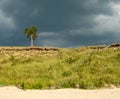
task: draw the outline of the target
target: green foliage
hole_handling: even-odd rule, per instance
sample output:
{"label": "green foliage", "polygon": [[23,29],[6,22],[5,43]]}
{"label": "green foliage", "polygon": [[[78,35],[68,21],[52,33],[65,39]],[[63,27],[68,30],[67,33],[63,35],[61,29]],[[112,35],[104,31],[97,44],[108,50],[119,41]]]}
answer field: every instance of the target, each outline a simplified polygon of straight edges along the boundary
{"label": "green foliage", "polygon": [[37,31],[39,30],[34,26],[32,26],[28,28],[25,28],[24,33],[27,37],[28,38],[31,40],[31,46],[33,46],[32,42],[33,44],[33,42],[38,36]]}
{"label": "green foliage", "polygon": [[[23,56],[19,56],[12,54],[14,52],[7,52],[9,56],[10,57],[5,57],[5,55],[0,50],[0,55],[3,57],[0,57],[0,85],[15,85],[20,88],[25,89],[43,89],[64,88],[77,88],[90,89],[106,87],[110,87],[113,85],[119,87],[120,85],[120,50],[119,48],[117,49],[105,49],[99,50],[85,49],[81,51],[81,49],[59,49],[58,53],[54,55],[55,54],[50,55],[46,55],[46,52],[37,54],[34,51],[32,55],[29,51]],[[25,53],[22,51],[18,52],[16,53]]]}

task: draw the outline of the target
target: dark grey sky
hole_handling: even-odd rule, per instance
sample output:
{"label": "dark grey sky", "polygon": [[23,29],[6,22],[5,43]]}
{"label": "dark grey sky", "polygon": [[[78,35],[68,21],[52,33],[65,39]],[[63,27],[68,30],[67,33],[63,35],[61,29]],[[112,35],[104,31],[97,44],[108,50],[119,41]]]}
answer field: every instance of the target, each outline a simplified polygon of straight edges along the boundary
{"label": "dark grey sky", "polygon": [[35,42],[35,45],[42,46],[46,46],[67,47],[77,47],[87,45],[106,44],[114,42],[120,42],[120,0],[0,0],[0,46],[28,46],[30,42],[25,36],[23,32],[24,32],[24,28],[34,25],[38,27],[39,31],[39,35]]}

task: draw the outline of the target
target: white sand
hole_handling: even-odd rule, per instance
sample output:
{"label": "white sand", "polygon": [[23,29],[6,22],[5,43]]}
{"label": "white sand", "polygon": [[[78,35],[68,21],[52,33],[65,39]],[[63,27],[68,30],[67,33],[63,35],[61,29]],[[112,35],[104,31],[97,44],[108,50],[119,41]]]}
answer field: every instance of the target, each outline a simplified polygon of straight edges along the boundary
{"label": "white sand", "polygon": [[87,90],[71,89],[65,89],[49,90],[26,90],[26,91],[19,89],[15,87],[9,86],[11,87],[0,87],[0,99],[120,99],[120,88],[111,89],[107,89],[93,90]]}

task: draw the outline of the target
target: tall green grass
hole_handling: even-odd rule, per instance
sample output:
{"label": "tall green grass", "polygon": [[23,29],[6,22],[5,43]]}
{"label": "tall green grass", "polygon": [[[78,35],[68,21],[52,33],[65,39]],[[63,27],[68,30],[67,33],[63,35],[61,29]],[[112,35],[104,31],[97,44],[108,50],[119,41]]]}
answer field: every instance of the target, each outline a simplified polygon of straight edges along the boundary
{"label": "tall green grass", "polygon": [[64,88],[73,88],[92,89],[106,87],[110,87],[114,85],[114,86],[119,87],[120,85],[120,50],[119,48],[115,49],[104,49],[100,50],[86,49],[78,48],[80,49],[58,49],[60,50],[56,54],[50,53],[52,54],[48,54],[48,52],[36,53],[30,51],[26,52],[23,56],[19,56],[25,52],[17,51],[18,55],[14,55],[14,52],[6,51],[8,57],[4,54],[2,50],[0,52],[0,84],[1,86],[8,85],[15,85],[20,88],[25,89],[43,89]]}

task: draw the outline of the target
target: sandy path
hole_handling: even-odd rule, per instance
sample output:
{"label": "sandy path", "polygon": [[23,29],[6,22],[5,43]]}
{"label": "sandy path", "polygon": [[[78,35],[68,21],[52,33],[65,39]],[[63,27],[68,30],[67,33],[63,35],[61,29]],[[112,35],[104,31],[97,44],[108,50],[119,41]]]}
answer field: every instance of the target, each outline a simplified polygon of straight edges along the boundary
{"label": "sandy path", "polygon": [[120,99],[120,88],[112,89],[108,89],[92,90],[87,90],[71,89],[65,89],[49,90],[26,90],[26,91],[19,89],[15,87],[0,87],[0,99]]}

